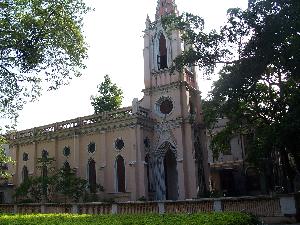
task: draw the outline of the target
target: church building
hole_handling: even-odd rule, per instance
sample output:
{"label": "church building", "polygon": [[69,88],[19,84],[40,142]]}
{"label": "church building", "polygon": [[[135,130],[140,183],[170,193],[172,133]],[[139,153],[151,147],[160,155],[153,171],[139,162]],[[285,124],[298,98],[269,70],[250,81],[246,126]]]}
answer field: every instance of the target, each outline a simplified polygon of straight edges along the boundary
{"label": "church building", "polygon": [[182,42],[178,30],[167,34],[161,23],[161,17],[173,13],[177,14],[177,8],[174,0],[158,0],[155,18],[153,22],[147,16],[144,34],[144,97],[140,100],[134,99],[131,106],[114,111],[82,117],[21,131],[10,133],[10,151],[15,163],[9,169],[13,176],[11,182],[16,186],[20,185],[26,177],[41,175],[41,171],[37,168],[37,160],[43,156],[55,158],[55,168],[59,169],[66,165],[76,169],[76,174],[89,182],[90,192],[99,192],[94,188],[96,183],[104,186],[104,192],[98,194],[106,198],[112,198],[118,201],[136,200],[143,197],[149,200],[179,200],[196,198],[208,189],[208,165],[206,148],[202,140],[204,136],[201,112],[201,99],[195,68],[187,68],[182,72],[169,73],[172,62],[187,46]]}

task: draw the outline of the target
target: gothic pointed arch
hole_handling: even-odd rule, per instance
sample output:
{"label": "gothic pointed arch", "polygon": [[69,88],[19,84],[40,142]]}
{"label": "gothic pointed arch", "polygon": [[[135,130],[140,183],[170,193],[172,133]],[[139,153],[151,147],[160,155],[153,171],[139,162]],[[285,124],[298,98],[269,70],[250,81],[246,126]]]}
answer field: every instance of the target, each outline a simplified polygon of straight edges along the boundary
{"label": "gothic pointed arch", "polygon": [[155,29],[155,34],[153,34],[152,47],[152,54],[153,59],[152,61],[151,68],[155,71],[159,72],[157,71],[163,70],[167,68],[171,65],[172,61],[172,40],[171,40],[169,35],[165,32],[163,27],[161,23],[158,23]]}
{"label": "gothic pointed arch", "polygon": [[28,169],[27,166],[23,166],[22,173],[22,181],[24,182],[28,179],[29,175]]}
{"label": "gothic pointed arch", "polygon": [[156,129],[156,130],[159,135],[158,140],[156,144],[154,152],[157,157],[164,157],[166,149],[168,149],[170,148],[173,152],[176,158],[177,158],[177,144],[176,139],[173,133],[172,133],[170,125],[167,123],[161,123]]}
{"label": "gothic pointed arch", "polygon": [[154,161],[154,167],[153,171],[155,186],[155,200],[178,200],[178,184],[177,161],[177,152],[175,147],[171,142],[165,141],[157,148]]}
{"label": "gothic pointed arch", "polygon": [[92,193],[96,193],[96,186],[97,188],[96,181],[96,165],[95,161],[91,158],[88,162],[88,179],[90,191]]}
{"label": "gothic pointed arch", "polygon": [[164,69],[168,67],[167,62],[168,57],[167,50],[167,44],[166,39],[163,33],[161,32],[159,36],[159,55],[157,55],[157,61],[158,69]]}
{"label": "gothic pointed arch", "polygon": [[116,158],[115,163],[115,167],[116,185],[116,192],[124,192],[126,191],[125,182],[125,163],[124,158],[120,155],[119,154]]}

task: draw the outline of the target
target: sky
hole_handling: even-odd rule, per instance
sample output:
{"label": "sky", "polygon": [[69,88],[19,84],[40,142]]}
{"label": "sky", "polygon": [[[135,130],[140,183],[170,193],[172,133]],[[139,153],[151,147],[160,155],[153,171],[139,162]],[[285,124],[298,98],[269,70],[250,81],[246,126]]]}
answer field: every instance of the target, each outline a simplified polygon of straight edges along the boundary
{"label": "sky", "polygon": [[[17,126],[17,130],[22,130],[89,115],[93,114],[93,108],[90,102],[90,95],[97,95],[97,85],[101,83],[104,79],[104,75],[108,74],[114,82],[122,89],[124,94],[123,107],[130,106],[134,98],[141,99],[143,95],[141,91],[144,87],[143,78],[143,31],[145,28],[145,21],[148,14],[153,22],[157,3],[157,0],[130,0],[126,1],[122,0],[109,1],[99,0],[85,0],[88,5],[95,9],[84,17],[84,34],[89,47],[88,54],[88,58],[86,62],[87,68],[80,78],[74,78],[69,85],[62,87],[57,91],[44,92],[38,101],[27,103],[19,114]],[[205,25],[207,29],[218,28],[223,24],[226,19],[226,12],[228,8],[235,7],[247,8],[247,0],[175,0],[180,13],[185,12],[190,12],[198,15],[205,19]],[[198,84],[203,97],[206,96],[211,87],[212,81],[203,80],[201,74],[198,74],[199,78]],[[214,80],[218,77],[214,75]]]}

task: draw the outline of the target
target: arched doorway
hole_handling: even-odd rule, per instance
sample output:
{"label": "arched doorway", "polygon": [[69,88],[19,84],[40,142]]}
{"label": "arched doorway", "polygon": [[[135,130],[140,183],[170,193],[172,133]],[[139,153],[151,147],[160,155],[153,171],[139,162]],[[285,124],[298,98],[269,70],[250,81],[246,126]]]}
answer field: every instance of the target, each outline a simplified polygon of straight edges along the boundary
{"label": "arched doorway", "polygon": [[91,193],[96,193],[96,174],[95,161],[92,159],[90,159],[88,163],[88,178],[90,190]]}
{"label": "arched doorway", "polygon": [[170,147],[169,147],[165,154],[164,159],[164,168],[165,178],[166,198],[168,200],[177,200],[178,198],[178,183],[177,164],[176,157]]}
{"label": "arched doorway", "polygon": [[115,164],[116,176],[116,191],[119,192],[125,192],[125,165],[123,157],[119,155],[120,156],[117,156]]}

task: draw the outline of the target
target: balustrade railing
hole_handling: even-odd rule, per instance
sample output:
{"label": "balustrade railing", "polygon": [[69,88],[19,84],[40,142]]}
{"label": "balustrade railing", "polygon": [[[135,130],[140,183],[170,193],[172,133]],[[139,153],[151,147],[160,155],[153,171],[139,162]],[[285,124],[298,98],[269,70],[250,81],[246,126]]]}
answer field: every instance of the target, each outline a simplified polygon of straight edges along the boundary
{"label": "balustrade railing", "polygon": [[17,205],[11,204],[0,204],[0,213],[66,213],[93,214],[134,214],[157,213],[163,214],[164,213],[188,213],[211,212],[215,211],[218,212],[245,212],[253,214],[260,217],[281,217],[287,215],[290,217],[296,215],[296,204],[295,197],[291,195],[275,197],[250,197],[228,198],[203,199],[197,200],[176,201],[144,202],[103,203],[99,202],[89,203],[79,203],[57,204],[53,203],[41,204],[21,204]]}
{"label": "balustrade railing", "polygon": [[155,203],[150,203],[152,202],[146,203],[137,203],[131,202],[133,203],[119,203],[117,206],[117,213],[120,214],[142,214],[149,213],[153,214],[154,213],[158,213],[159,211],[158,205]]}
{"label": "balustrade railing", "polygon": [[[11,140],[26,138],[50,134],[58,131],[62,131],[78,127],[90,126],[96,124],[107,123],[116,120],[125,119],[129,118],[133,116],[132,107],[127,107],[111,112],[104,112],[99,114],[95,114],[88,116],[69,120],[48,125],[34,128],[16,132],[11,132],[7,137]],[[140,106],[136,114],[145,118],[149,117],[149,110]]]}
{"label": "balustrade railing", "polygon": [[168,213],[192,213],[205,212],[209,212],[213,211],[213,201],[182,201],[178,202],[166,202],[165,205],[165,212]]}
{"label": "balustrade railing", "polygon": [[280,200],[276,199],[265,198],[261,198],[259,199],[249,199],[245,200],[237,199],[222,201],[222,210],[225,211],[239,211],[253,214],[259,216],[280,216],[281,212]]}

